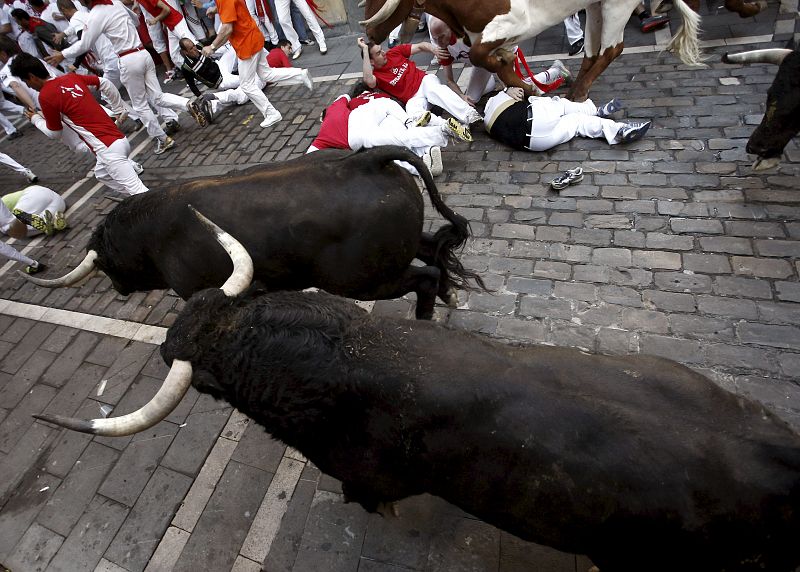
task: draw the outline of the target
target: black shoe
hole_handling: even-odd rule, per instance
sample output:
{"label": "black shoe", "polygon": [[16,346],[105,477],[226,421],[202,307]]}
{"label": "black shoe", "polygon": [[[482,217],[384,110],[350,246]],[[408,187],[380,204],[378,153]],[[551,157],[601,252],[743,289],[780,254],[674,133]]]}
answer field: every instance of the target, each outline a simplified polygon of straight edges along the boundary
{"label": "black shoe", "polygon": [[175,134],[180,130],[181,126],[177,121],[173,120],[168,120],[165,124],[163,128],[164,131],[167,136],[171,136]]}
{"label": "black shoe", "polygon": [[47,268],[44,264],[40,263],[39,263],[35,266],[26,266],[24,270],[25,273],[31,275],[38,273],[46,269]]}
{"label": "black shoe", "polygon": [[584,38],[582,37],[571,45],[567,55],[573,56],[579,53],[584,47]]}
{"label": "black shoe", "polygon": [[6,136],[8,140],[13,140],[23,136],[23,133],[18,130]]}
{"label": "black shoe", "polygon": [[316,44],[315,40],[313,39],[307,38],[309,39],[301,40],[300,39],[300,43],[303,45],[307,46],[311,46]]}
{"label": "black shoe", "polygon": [[278,46],[277,45],[268,40],[265,40],[264,45],[264,49],[268,51],[268,52],[276,48]]}

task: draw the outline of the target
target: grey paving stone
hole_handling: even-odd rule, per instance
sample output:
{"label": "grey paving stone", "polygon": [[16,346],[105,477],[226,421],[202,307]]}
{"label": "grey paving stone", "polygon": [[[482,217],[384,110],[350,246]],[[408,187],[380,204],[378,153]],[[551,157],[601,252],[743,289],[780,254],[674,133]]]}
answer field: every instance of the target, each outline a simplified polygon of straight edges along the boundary
{"label": "grey paving stone", "polygon": [[21,341],[30,329],[33,328],[36,323],[34,321],[22,318],[17,318],[12,321],[10,325],[6,325],[3,331],[0,335],[0,340],[10,342],[15,344]]}
{"label": "grey paving stone", "polygon": [[177,509],[192,483],[190,478],[163,467],[158,467],[104,555],[110,561],[132,572],[140,572],[144,569],[166,530]]}
{"label": "grey paving stone", "polygon": [[780,300],[795,302],[800,302],[800,284],[793,282],[785,282],[779,281],[775,283],[777,295]]}
{"label": "grey paving stone", "polygon": [[699,344],[695,341],[649,334],[646,334],[640,337],[640,347],[641,353],[660,356],[675,360],[679,355],[681,363],[698,364],[703,362],[703,356]]}
{"label": "grey paving stone", "polygon": [[0,367],[2,371],[13,374],[17,372],[28,360],[45,340],[54,332],[55,326],[45,323],[37,323],[24,334],[20,340],[15,342],[14,351],[7,355]]}
{"label": "grey paving stone", "polygon": [[32,415],[41,413],[54,397],[56,393],[55,389],[37,383],[16,406],[0,425],[0,450],[8,454],[23,436],[33,425],[35,420]]}
{"label": "grey paving stone", "polygon": [[646,241],[646,246],[648,249],[661,250],[692,250],[694,245],[694,239],[689,236],[682,236],[660,233],[652,232],[647,234]]}
{"label": "grey paving stone", "polygon": [[155,346],[138,342],[134,342],[124,348],[106,373],[107,381],[106,389],[100,400],[111,405],[115,405],[127,390],[155,350]]}
{"label": "grey paving stone", "polygon": [[698,309],[701,313],[745,319],[756,319],[758,316],[757,304],[752,301],[735,298],[730,298],[701,295],[697,297],[697,301]]}
{"label": "grey paving stone", "polygon": [[[214,492],[173,570],[177,572],[194,572],[201,569],[214,570],[229,570],[238,554],[238,550],[245,538],[269,485],[272,475],[252,467],[231,461],[227,466]],[[224,529],[225,534],[219,534]]]}
{"label": "grey paving stone", "polygon": [[542,260],[536,262],[534,269],[534,275],[543,278],[549,278],[559,280],[566,280],[570,278],[572,267],[566,263]]}
{"label": "grey paving stone", "polygon": [[73,572],[77,570],[93,570],[97,565],[106,549],[124,520],[128,512],[127,508],[113,501],[100,496],[96,496],[80,520],[72,530],[52,560],[47,570],[54,572]]}
{"label": "grey paving stone", "polygon": [[500,532],[496,529],[482,522],[469,518],[455,517],[443,521],[434,537],[428,566],[426,570],[456,572],[479,570],[490,572],[497,571],[499,566]]}
{"label": "grey paving stone", "polygon": [[175,425],[166,421],[162,421],[153,427],[137,434],[133,438],[123,452],[116,464],[100,487],[98,493],[129,507],[133,506],[155,470],[160,460],[170,445],[178,429]]}
{"label": "grey paving stone", "polygon": [[98,488],[115,463],[119,455],[115,450],[103,446],[96,443],[89,443],[78,461],[49,500],[37,518],[37,522],[64,537],[69,535],[71,529],[80,518],[93,499]]}
{"label": "grey paving stone", "polygon": [[753,257],[731,256],[731,262],[734,273],[743,275],[766,278],[773,278],[784,279],[795,274],[788,261],[783,260],[765,259]]}
{"label": "grey paving stone", "polygon": [[263,563],[264,569],[276,572],[289,572],[293,567],[299,548],[309,511],[316,489],[316,480],[309,480],[301,478],[296,486],[287,510],[281,522],[280,528],[273,542],[270,550]]}
{"label": "grey paving stone", "polygon": [[231,458],[235,461],[242,463],[272,474],[276,472],[286,449],[286,445],[273,438],[257,423],[251,422],[246,429]]}
{"label": "grey paving stone", "polygon": [[58,326],[48,338],[44,341],[40,347],[43,350],[55,353],[61,353],[69,345],[72,340],[79,332],[79,330],[64,326]]}
{"label": "grey paving stone", "polygon": [[74,415],[85,399],[97,391],[98,387],[106,368],[90,364],[82,364],[72,373],[70,378],[63,385],[55,397],[45,409],[44,413],[70,416]]}
{"label": "grey paving stone", "polygon": [[5,565],[11,570],[20,570],[34,572],[43,572],[61,545],[64,539],[60,536],[34,522],[24,534],[11,554],[5,561]]}
{"label": "grey paving stone", "polygon": [[712,288],[711,278],[707,276],[692,274],[687,274],[676,272],[657,272],[654,277],[655,283],[661,290],[680,292],[706,293],[711,292]]}
{"label": "grey paving stone", "polygon": [[14,551],[16,546],[33,522],[37,514],[45,504],[58,486],[60,481],[55,477],[48,475],[40,475],[31,470],[19,483],[14,495],[4,504],[2,513],[0,513],[0,561],[6,562],[8,556]]}
{"label": "grey paving stone", "polygon": [[56,358],[56,354],[37,349],[26,361],[17,371],[11,379],[0,391],[0,403],[7,407],[14,407],[40,378],[42,374]]}
{"label": "grey paving stone", "polygon": [[690,253],[684,253],[682,256],[684,269],[689,271],[707,274],[723,274],[731,272],[731,265],[727,257],[722,255]]}
{"label": "grey paving stone", "polygon": [[230,416],[230,410],[226,408],[199,412],[190,414],[185,421],[185,425],[179,428],[178,432],[161,462],[163,466],[190,476],[194,476],[198,473],[221,431]]}
{"label": "grey paving stone", "polygon": [[782,325],[772,325],[746,322],[742,322],[736,325],[737,334],[743,343],[757,344],[779,348],[796,349],[800,349],[800,328]]}

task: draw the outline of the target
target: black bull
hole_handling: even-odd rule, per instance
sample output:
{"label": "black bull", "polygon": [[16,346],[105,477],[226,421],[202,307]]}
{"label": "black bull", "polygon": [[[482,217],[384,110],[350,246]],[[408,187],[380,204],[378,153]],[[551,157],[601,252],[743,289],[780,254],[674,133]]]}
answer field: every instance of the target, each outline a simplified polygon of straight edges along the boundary
{"label": "black bull", "polygon": [[427,322],[414,322],[373,317],[350,302],[323,292],[266,292],[258,286],[247,288],[253,272],[250,259],[240,245],[232,246],[216,228],[237,269],[219,290],[205,290],[192,296],[169,331],[160,351],[171,370],[158,394],[139,411],[121,417],[89,421],[42,416],[46,420],[86,432],[107,435],[127,435],[158,423],[177,405],[190,384],[238,408],[279,439],[299,450],[323,471],[341,480],[346,498],[373,512],[409,495],[432,493],[518,537],[590,557],[604,572],[760,570],[790,572],[800,563],[800,439],[787,425],[755,403],[726,392],[701,375],[668,359],[644,356],[610,357],[551,347],[513,347]]}
{"label": "black bull", "polygon": [[[231,261],[187,209],[190,203],[236,235],[253,257],[256,278],[273,290],[299,289],[317,287],[344,296],[365,300],[397,298],[413,291],[417,294],[417,318],[431,318],[437,294],[451,306],[458,302],[453,286],[467,287],[468,278],[484,285],[478,276],[464,269],[453,252],[468,239],[468,221],[445,206],[427,168],[415,154],[398,147],[383,147],[361,152],[323,151],[285,162],[254,167],[239,173],[190,181],[167,191],[153,191],[125,199],[95,230],[86,249],[98,253],[93,265],[106,273],[119,293],[171,288],[184,299],[202,288],[218,287],[231,272]],[[392,161],[408,161],[420,171],[435,209],[448,221],[435,234],[423,233],[424,203],[413,177]],[[412,266],[415,257],[427,266]],[[46,280],[30,279],[38,284],[48,285]]]}
{"label": "black bull", "polygon": [[372,511],[383,503],[426,492],[439,496],[482,519],[521,538],[590,557],[603,571],[792,570],[800,561],[800,439],[786,425],[758,405],[725,392],[703,376],[669,360],[645,356],[617,357],[588,355],[576,350],[547,347],[512,347],[437,325],[372,317],[349,302],[326,294],[250,292],[232,299],[213,289],[194,295],[169,332],[161,354],[169,364],[175,359],[191,361],[194,387],[238,408],[286,443],[298,449],[325,472],[341,480],[346,497]]}

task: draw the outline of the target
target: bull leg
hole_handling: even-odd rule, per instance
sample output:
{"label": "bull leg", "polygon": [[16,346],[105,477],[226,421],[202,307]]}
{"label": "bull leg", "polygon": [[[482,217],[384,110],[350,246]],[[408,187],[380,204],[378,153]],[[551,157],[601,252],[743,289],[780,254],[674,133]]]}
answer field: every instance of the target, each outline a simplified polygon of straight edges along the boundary
{"label": "bull leg", "polygon": [[759,13],[763,7],[761,2],[746,2],[743,0],[725,0],[725,6],[728,10],[739,14],[743,18],[752,17]]}
{"label": "bull leg", "polygon": [[346,482],[342,482],[342,490],[345,503],[356,502],[362,506],[368,512],[376,512],[385,518],[395,517],[399,517],[398,501],[394,500],[385,500],[383,496],[374,491],[371,491],[361,486]]}
{"label": "bull leg", "polygon": [[580,70],[578,77],[571,87],[567,97],[569,99],[576,102],[584,102],[588,97],[588,93],[590,88],[593,83],[618,55],[622,53],[624,44],[620,42],[618,45],[608,48],[598,56],[589,58],[585,57]]}
{"label": "bull leg", "polygon": [[422,233],[418,252],[416,258],[428,265],[437,267],[441,273],[440,275],[437,295],[445,304],[452,308],[458,307],[458,298],[456,290],[453,286],[447,269],[437,264],[436,257],[436,249],[438,244],[433,234],[427,233]]}
{"label": "bull leg", "polygon": [[519,87],[523,89],[527,95],[533,95],[533,91],[532,86],[523,81],[516,74],[513,67],[515,59],[514,54],[509,51],[504,49],[499,49],[495,54],[491,53],[503,43],[500,41],[491,42],[487,44],[477,40],[470,50],[469,56],[472,64],[497,74],[501,81],[507,86]]}
{"label": "bull leg", "polygon": [[390,299],[402,297],[410,292],[416,292],[417,299],[415,315],[417,319],[431,320],[433,314],[440,276],[440,270],[433,266],[410,266],[396,283],[390,284],[376,291],[369,293],[369,296],[361,299]]}

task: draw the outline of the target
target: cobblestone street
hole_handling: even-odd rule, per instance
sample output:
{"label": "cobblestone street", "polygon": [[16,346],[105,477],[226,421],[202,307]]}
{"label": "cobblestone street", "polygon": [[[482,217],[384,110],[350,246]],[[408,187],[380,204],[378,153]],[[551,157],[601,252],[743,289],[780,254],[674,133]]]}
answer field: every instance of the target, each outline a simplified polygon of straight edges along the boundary
{"label": "cobblestone street", "polygon": [[[481,274],[492,293],[460,291],[458,309],[437,305],[435,319],[451,328],[473,331],[510,343],[568,346],[603,354],[651,354],[671,358],[707,375],[728,390],[759,401],[800,432],[800,139],[790,143],[778,168],[755,173],[744,145],[762,116],[777,66],[722,64],[722,53],[781,46],[799,31],[796,0],[782,0],[750,20],[703,5],[706,69],[691,69],[661,50],[670,32],[642,35],[632,21],[626,31],[626,51],[595,83],[590,96],[598,104],[617,96],[625,102],[624,118],[654,121],[645,139],[611,148],[604,140],[577,139],[542,154],[512,151],[476,128],[473,143],[452,144],[443,150],[444,174],[436,180],[446,204],[469,219],[473,236],[460,256],[464,266]],[[586,558],[523,542],[432,496],[413,497],[400,503],[400,519],[385,519],[343,499],[340,484],[225,404],[191,389],[177,410],[151,430],[126,438],[93,438],[33,419],[32,414],[45,413],[91,418],[132,412],[152,398],[168,371],[157,348],[184,305],[172,290],[117,295],[107,277],[94,277],[80,287],[50,290],[26,283],[9,261],[0,272],[0,562],[13,572],[48,571],[143,572],[176,571],[399,572],[404,571],[587,572],[593,564]],[[317,84],[311,94],[302,86],[266,90],[284,120],[264,130],[252,104],[229,108],[214,124],[202,130],[184,113],[175,150],[156,157],[143,129],[129,134],[136,158],[145,168],[142,180],[152,189],[167,189],[190,177],[209,176],[302,155],[318,131],[320,112],[360,77],[361,63],[353,37],[330,38],[326,57],[309,48],[293,65],[309,68]],[[120,200],[88,174],[92,165],[26,125],[20,140],[0,140],[0,149],[35,171],[43,184],[62,194],[68,205],[69,229],[52,237],[6,241],[48,266],[45,277],[60,276],[82,261],[91,231]],[[576,75],[582,60],[564,55],[567,46],[562,25],[522,45],[535,72],[559,57]],[[367,304],[375,314],[413,317],[414,297]],[[586,173],[582,183],[555,193],[548,183],[563,170],[581,165]],[[0,194],[20,190],[25,180],[6,168],[0,177]],[[434,228],[441,223],[428,203],[427,224]]]}

